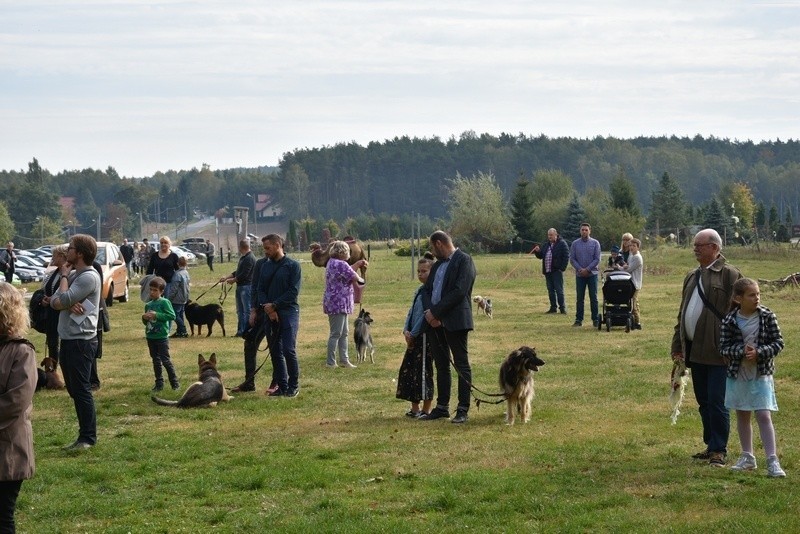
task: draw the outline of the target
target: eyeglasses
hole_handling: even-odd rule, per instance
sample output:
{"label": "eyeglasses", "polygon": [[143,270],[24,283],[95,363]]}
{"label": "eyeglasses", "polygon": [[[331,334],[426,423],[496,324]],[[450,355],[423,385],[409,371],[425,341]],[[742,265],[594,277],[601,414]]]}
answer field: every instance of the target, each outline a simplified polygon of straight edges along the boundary
{"label": "eyeglasses", "polygon": [[697,243],[693,244],[694,249],[695,248],[700,248],[706,246],[714,245],[714,243],[706,243],[698,244]]}

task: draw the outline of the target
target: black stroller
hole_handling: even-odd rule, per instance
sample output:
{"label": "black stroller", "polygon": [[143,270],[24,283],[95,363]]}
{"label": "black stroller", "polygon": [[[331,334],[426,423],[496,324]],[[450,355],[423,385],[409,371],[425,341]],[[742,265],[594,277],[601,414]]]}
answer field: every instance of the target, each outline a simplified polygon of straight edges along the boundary
{"label": "black stroller", "polygon": [[603,299],[602,311],[598,319],[598,330],[602,330],[603,324],[609,332],[613,326],[624,326],[626,333],[630,331],[633,325],[632,312],[632,299],[635,289],[629,272],[616,270],[609,270],[604,272],[605,280],[602,287]]}

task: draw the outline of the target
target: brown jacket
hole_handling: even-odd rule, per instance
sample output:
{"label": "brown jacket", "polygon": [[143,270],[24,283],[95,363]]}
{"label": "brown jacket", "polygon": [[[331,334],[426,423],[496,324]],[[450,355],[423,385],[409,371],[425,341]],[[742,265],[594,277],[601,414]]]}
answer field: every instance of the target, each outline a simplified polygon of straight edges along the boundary
{"label": "brown jacket", "polygon": [[0,481],[14,481],[28,479],[33,476],[35,468],[32,427],[30,418],[32,410],[32,401],[37,379],[37,370],[34,347],[24,340],[8,340],[3,337],[0,341]]}
{"label": "brown jacket", "polygon": [[[688,367],[692,363],[699,363],[709,365],[726,365],[719,351],[720,326],[721,322],[711,310],[704,306],[697,323],[691,349],[691,354],[686,354],[686,335],[683,318],[684,312],[696,288],[695,275],[695,270],[691,270],[683,281],[682,299],[674,332],[671,350],[673,354],[677,352],[683,353]],[[732,289],[734,282],[743,276],[737,268],[726,263],[724,256],[719,255],[715,262],[702,272],[701,278],[706,298],[724,317],[729,308]]]}

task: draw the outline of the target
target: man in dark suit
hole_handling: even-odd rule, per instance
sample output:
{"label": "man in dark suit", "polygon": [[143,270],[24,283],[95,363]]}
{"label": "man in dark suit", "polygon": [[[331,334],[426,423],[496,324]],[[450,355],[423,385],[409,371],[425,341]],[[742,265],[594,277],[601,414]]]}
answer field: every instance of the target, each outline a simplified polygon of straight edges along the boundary
{"label": "man in dark suit", "polygon": [[471,257],[455,247],[450,236],[444,232],[436,231],[430,237],[431,250],[438,260],[433,266],[425,286],[423,297],[426,321],[433,330],[434,341],[431,345],[437,374],[437,406],[428,414],[419,419],[430,420],[448,417],[451,387],[450,358],[451,352],[458,375],[458,400],[457,413],[450,422],[463,425],[467,420],[470,401],[471,370],[468,358],[468,334],[473,328],[471,295],[476,275],[475,267]]}

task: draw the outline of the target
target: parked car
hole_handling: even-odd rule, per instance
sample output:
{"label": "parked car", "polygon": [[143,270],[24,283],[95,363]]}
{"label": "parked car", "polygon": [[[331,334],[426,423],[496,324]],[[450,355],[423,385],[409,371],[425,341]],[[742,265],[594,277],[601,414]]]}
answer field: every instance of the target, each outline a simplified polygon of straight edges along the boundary
{"label": "parked car", "polygon": [[108,242],[97,242],[97,254],[96,259],[102,267],[104,275],[104,279],[102,295],[108,307],[113,306],[113,300],[116,299],[120,302],[127,302],[129,298],[128,277],[127,268],[118,246],[116,244]]}
{"label": "parked car", "polygon": [[188,265],[194,266],[198,264],[198,260],[197,255],[190,250],[184,247],[176,245],[172,245],[169,250],[174,253],[179,257],[185,257]]}
{"label": "parked car", "polygon": [[206,240],[201,237],[184,238],[180,246],[181,246],[195,253],[200,252],[204,253],[207,251],[207,247]]}

